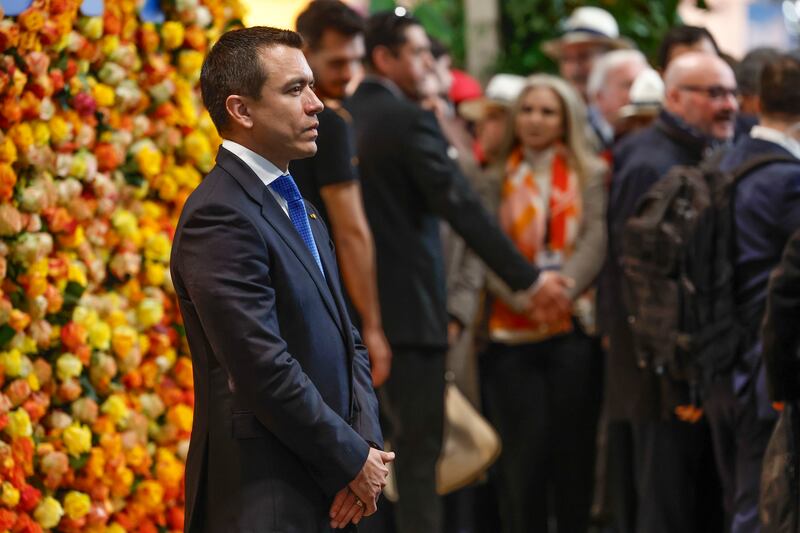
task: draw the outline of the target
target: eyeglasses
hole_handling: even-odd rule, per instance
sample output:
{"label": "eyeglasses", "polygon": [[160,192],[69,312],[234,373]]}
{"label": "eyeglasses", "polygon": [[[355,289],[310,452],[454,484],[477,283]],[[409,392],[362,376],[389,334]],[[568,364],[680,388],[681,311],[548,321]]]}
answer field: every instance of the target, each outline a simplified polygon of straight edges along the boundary
{"label": "eyeglasses", "polygon": [[711,99],[716,100],[723,99],[729,97],[736,97],[738,94],[738,89],[736,88],[725,87],[720,85],[705,86],[697,85],[683,85],[678,88],[686,91],[703,93]]}

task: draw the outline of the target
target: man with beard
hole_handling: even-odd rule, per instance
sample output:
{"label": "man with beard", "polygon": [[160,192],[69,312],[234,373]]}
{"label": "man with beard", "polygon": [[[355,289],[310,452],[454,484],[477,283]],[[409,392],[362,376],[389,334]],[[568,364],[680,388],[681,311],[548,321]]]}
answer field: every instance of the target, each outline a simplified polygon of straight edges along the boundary
{"label": "man with beard", "polygon": [[[638,367],[625,303],[622,298],[621,239],[624,225],[642,195],[675,165],[698,165],[709,149],[732,140],[737,109],[735,77],[729,66],[716,55],[692,52],[673,60],[665,75],[665,96],[664,109],[654,124],[623,139],[614,151],[615,170],[609,202],[609,253],[603,280],[609,302],[604,308],[614,310],[607,323],[610,344],[606,392],[609,419],[626,419],[632,421],[636,485],[639,505],[636,530],[657,533],[712,531],[714,527],[701,521],[715,515],[715,490],[703,490],[703,485],[716,477],[703,469],[710,463],[711,447],[708,425],[691,410],[682,408],[691,403],[688,384]],[[712,501],[701,502],[703,496]]]}
{"label": "man with beard", "polygon": [[337,251],[337,257],[349,301],[359,319],[362,337],[370,355],[373,383],[377,387],[384,383],[390,372],[391,350],[384,334],[377,292],[373,238],[364,210],[352,135],[351,116],[342,106],[342,101],[347,95],[348,86],[360,71],[364,53],[364,21],[358,13],[339,0],[316,0],[297,18],[297,29],[304,39],[303,51],[315,77],[314,92],[325,103],[325,109],[318,114],[319,126],[318,150],[315,157],[292,161],[290,170],[303,196],[319,209],[321,215],[330,228]]}

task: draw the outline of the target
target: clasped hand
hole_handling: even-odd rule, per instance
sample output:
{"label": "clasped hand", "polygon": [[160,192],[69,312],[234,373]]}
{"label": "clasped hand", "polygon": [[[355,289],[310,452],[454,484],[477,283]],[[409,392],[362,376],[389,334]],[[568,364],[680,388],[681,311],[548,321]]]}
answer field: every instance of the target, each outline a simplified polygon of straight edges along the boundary
{"label": "clasped hand", "polygon": [[377,500],[386,484],[386,479],[389,472],[387,465],[395,459],[395,453],[370,448],[368,458],[358,475],[345,487],[336,494],[330,510],[331,527],[335,529],[341,528],[350,523],[357,524],[365,516],[369,516],[375,513],[377,509]]}
{"label": "clasped hand", "polygon": [[571,314],[572,303],[569,297],[567,290],[573,286],[573,280],[553,271],[541,272],[539,280],[527,291],[528,311],[532,318],[540,323],[550,323],[555,322]]}

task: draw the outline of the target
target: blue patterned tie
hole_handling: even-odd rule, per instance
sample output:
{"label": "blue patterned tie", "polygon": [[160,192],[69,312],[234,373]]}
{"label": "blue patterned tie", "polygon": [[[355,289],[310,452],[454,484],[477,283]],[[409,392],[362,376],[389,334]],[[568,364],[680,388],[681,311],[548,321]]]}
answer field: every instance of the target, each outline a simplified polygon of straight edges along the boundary
{"label": "blue patterned tie", "polygon": [[324,277],[324,271],[321,262],[320,256],[315,242],[313,236],[305,206],[301,195],[291,175],[287,174],[279,177],[270,184],[273,189],[285,199],[288,205],[288,213],[292,223],[308,248]]}

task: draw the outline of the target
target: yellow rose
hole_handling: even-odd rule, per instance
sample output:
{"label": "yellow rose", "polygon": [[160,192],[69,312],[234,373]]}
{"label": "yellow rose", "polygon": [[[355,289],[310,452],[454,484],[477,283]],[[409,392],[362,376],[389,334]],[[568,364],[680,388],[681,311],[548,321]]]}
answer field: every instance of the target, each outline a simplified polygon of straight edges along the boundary
{"label": "yellow rose", "polygon": [[184,29],[182,23],[175,21],[169,21],[164,23],[161,30],[164,47],[168,50],[173,50],[181,46],[184,40]]}
{"label": "yellow rose", "polygon": [[21,437],[30,437],[32,434],[32,426],[30,418],[27,412],[21,407],[8,414],[8,423],[5,430],[12,438]]}
{"label": "yellow rose", "polygon": [[166,487],[174,487],[179,485],[184,473],[184,464],[176,458],[172,452],[160,447],[157,453],[156,468],[156,475],[158,480]]}
{"label": "yellow rose", "polygon": [[178,70],[184,77],[191,81],[195,81],[199,80],[200,72],[204,58],[204,56],[201,52],[194,50],[184,50],[179,54],[178,63]]}
{"label": "yellow rose", "polygon": [[36,121],[33,125],[33,136],[35,145],[40,147],[48,145],[50,141],[50,137],[51,133],[47,123],[40,121]]}
{"label": "yellow rose", "polygon": [[182,431],[190,431],[192,427],[193,412],[190,406],[183,404],[178,404],[168,410],[167,419],[178,427]]}
{"label": "yellow rose", "polygon": [[112,329],[114,329],[125,324],[126,324],[126,317],[124,312],[120,309],[114,309],[107,315],[106,321]]}
{"label": "yellow rose", "polygon": [[65,429],[62,435],[63,441],[70,455],[77,457],[91,449],[91,440],[92,434],[88,427],[82,424],[74,423]]}
{"label": "yellow rose", "polygon": [[[77,262],[71,262],[68,268],[68,281],[72,281],[84,287],[88,286],[88,282],[85,271]],[[79,226],[75,233],[77,234],[82,228]]]}
{"label": "yellow rose", "polygon": [[99,83],[92,88],[92,93],[99,107],[109,107],[113,106],[115,99],[115,90],[111,87],[101,83]]}
{"label": "yellow rose", "polygon": [[23,356],[17,349],[13,349],[0,355],[0,361],[2,361],[5,375],[9,377],[16,377],[21,375],[23,370]]}
{"label": "yellow rose", "polygon": [[106,528],[105,533],[127,533],[127,531],[121,526],[117,523],[115,522]]}
{"label": "yellow rose", "polygon": [[0,488],[0,502],[7,507],[12,508],[16,506],[19,502],[20,496],[20,492],[9,482],[3,482]]}
{"label": "yellow rose", "polygon": [[25,122],[12,126],[7,135],[12,139],[19,151],[25,152],[34,144],[34,138],[33,131],[29,123]]}
{"label": "yellow rose", "polygon": [[60,116],[54,116],[48,123],[51,139],[56,145],[61,144],[70,140],[72,133],[70,124]]}
{"label": "yellow rose", "polygon": [[160,323],[164,315],[163,306],[160,300],[149,298],[145,298],[140,303],[137,309],[137,316],[139,323],[142,328],[148,328],[156,324]]}
{"label": "yellow rose", "polygon": [[158,509],[162,503],[164,492],[164,488],[157,481],[147,480],[141,482],[138,486],[136,492],[137,499],[148,511],[152,511]]}
{"label": "yellow rose", "polygon": [[196,162],[211,152],[211,147],[208,138],[203,133],[198,130],[194,130],[185,137],[183,148],[187,156]]}
{"label": "yellow rose", "polygon": [[145,257],[150,260],[166,262],[169,260],[170,250],[170,243],[168,237],[163,233],[157,233],[148,239],[145,246]]}
{"label": "yellow rose", "polygon": [[103,17],[88,17],[83,20],[81,27],[83,35],[89,39],[94,40],[100,39],[103,34],[104,26]]}
{"label": "yellow rose", "polygon": [[137,340],[137,333],[135,329],[126,325],[121,325],[114,328],[111,343],[113,352],[120,358],[126,357],[130,352],[134,346]]}
{"label": "yellow rose", "polygon": [[176,196],[178,192],[178,186],[176,182],[173,177],[169,175],[165,175],[159,182],[157,189],[158,189],[159,195],[160,198],[165,201],[169,201],[173,200]]}
{"label": "yellow rose", "polygon": [[120,47],[120,40],[118,36],[114,35],[108,35],[103,38],[101,49],[104,57],[109,57],[113,52],[117,51]]}
{"label": "yellow rose", "polygon": [[124,237],[128,237],[138,231],[138,225],[136,217],[129,211],[123,209],[119,209],[112,215],[112,224],[117,232]]}
{"label": "yellow rose", "polygon": [[145,274],[148,284],[152,286],[162,286],[166,278],[166,269],[164,265],[159,263],[152,263],[148,262],[145,266]]}
{"label": "yellow rose", "polygon": [[111,334],[111,328],[106,322],[98,322],[90,327],[88,333],[88,337],[90,345],[100,350],[107,350],[110,348]]}
{"label": "yellow rose", "polygon": [[8,164],[14,163],[17,159],[18,155],[16,146],[10,138],[6,136],[0,143],[0,161]]}
{"label": "yellow rose", "polygon": [[31,388],[31,390],[35,392],[39,390],[41,386],[38,376],[34,373],[31,373],[27,378],[28,383]]}
{"label": "yellow rose", "polygon": [[146,460],[148,459],[148,455],[147,451],[145,447],[140,445],[136,445],[126,452],[126,461],[129,466],[136,468],[140,467],[145,464]]}
{"label": "yellow rose", "polygon": [[87,494],[77,491],[69,491],[64,499],[64,512],[71,520],[77,520],[87,515],[91,506],[91,499]]}
{"label": "yellow rose", "polygon": [[72,320],[88,329],[100,320],[97,311],[82,305],[77,305],[73,311]]}
{"label": "yellow rose", "polygon": [[45,529],[53,529],[59,522],[64,513],[61,504],[55,498],[48,496],[41,501],[34,512],[34,517],[39,524]]}
{"label": "yellow rose", "polygon": [[163,160],[162,154],[155,148],[148,146],[144,146],[136,153],[135,158],[141,173],[146,177],[151,179],[160,173]]}
{"label": "yellow rose", "polygon": [[108,397],[101,407],[101,411],[109,416],[116,425],[123,421],[127,420],[129,414],[129,410],[124,400],[121,396],[115,394]]}
{"label": "yellow rose", "polygon": [[76,378],[80,376],[83,370],[83,364],[79,358],[70,353],[65,353],[58,358],[56,364],[56,372],[58,377],[61,381],[65,381],[71,378]]}

